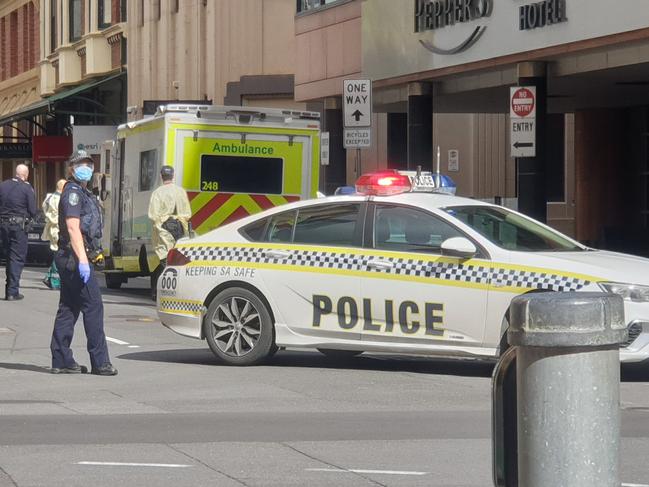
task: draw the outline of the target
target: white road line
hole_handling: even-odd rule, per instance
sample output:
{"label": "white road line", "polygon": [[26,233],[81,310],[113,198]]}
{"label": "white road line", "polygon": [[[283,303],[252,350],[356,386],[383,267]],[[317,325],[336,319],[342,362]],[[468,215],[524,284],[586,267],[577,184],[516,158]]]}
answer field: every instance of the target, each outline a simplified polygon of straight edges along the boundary
{"label": "white road line", "polygon": [[140,348],[140,346],[138,345],[128,345],[128,348]]}
{"label": "white road line", "polygon": [[153,467],[176,468],[187,468],[192,467],[192,465],[180,464],[169,464],[147,463],[133,463],[111,462],[102,462],[82,461],[76,463],[79,465],[104,466],[116,466],[139,467]]}
{"label": "white road line", "polygon": [[622,483],[621,486],[624,487],[649,487],[649,485],[645,484],[626,483]]}
{"label": "white road line", "polygon": [[120,345],[129,345],[129,343],[118,339],[112,338],[107,336],[106,339],[107,341]]}
{"label": "white road line", "polygon": [[377,470],[353,469],[319,468],[309,468],[305,471],[320,472],[326,472],[349,473],[372,474],[397,475],[402,475],[421,476],[430,474],[430,472],[412,471]]}

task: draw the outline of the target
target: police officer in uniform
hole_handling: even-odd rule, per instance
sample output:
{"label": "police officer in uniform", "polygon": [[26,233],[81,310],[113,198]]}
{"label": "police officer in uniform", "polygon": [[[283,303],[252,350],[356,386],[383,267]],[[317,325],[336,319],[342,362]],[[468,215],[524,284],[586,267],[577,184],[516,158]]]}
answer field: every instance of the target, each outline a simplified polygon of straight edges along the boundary
{"label": "police officer in uniform", "polygon": [[60,277],[60,299],[51,342],[52,362],[51,373],[84,373],[88,370],[74,361],[70,346],[73,337],[74,327],[80,313],[83,313],[84,327],[88,342],[87,347],[90,357],[92,374],[109,376],[116,375],[117,371],[110,362],[104,329],[102,298],[92,263],[102,256],[101,243],[103,220],[98,200],[86,187],[92,177],[94,169],[94,162],[84,150],[78,150],[69,159],[70,178],[62,193],[59,206],[59,248],[55,256],[56,263]]}
{"label": "police officer in uniform", "polygon": [[35,217],[37,213],[34,190],[28,182],[29,170],[25,164],[19,164],[16,168],[15,177],[0,184],[0,234],[5,253],[6,263],[6,276],[5,299],[9,301],[21,300],[25,297],[19,293],[19,284],[28,251],[28,239],[25,227],[30,219]]}

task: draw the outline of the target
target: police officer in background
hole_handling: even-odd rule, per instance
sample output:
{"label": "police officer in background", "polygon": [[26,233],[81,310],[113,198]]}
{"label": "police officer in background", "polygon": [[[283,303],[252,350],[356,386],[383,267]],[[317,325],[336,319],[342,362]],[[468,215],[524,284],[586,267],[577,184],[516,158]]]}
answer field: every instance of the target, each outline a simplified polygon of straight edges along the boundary
{"label": "police officer in background", "polygon": [[28,251],[28,239],[26,229],[29,220],[35,217],[37,213],[34,190],[28,182],[29,170],[25,164],[19,164],[16,168],[15,177],[0,184],[0,234],[5,253],[6,265],[6,276],[5,299],[9,301],[21,300],[25,297],[19,293],[19,284]]}
{"label": "police officer in background", "polygon": [[59,248],[55,256],[55,260],[60,276],[60,299],[51,342],[52,362],[51,372],[55,374],[68,373],[84,373],[88,370],[74,361],[70,347],[74,331],[74,327],[80,313],[83,313],[84,327],[88,342],[87,347],[90,357],[92,374],[109,376],[116,375],[117,371],[110,362],[104,329],[102,297],[92,264],[103,257],[101,243],[103,220],[98,200],[86,187],[94,172],[94,161],[85,151],[80,150],[73,153],[69,161],[70,177],[62,192],[59,205]]}

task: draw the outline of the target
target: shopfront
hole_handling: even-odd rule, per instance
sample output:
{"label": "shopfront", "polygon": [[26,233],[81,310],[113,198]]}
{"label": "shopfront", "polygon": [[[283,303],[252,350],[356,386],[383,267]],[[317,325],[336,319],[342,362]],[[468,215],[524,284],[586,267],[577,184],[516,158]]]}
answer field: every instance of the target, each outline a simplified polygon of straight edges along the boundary
{"label": "shopfront", "polygon": [[[442,169],[458,181],[459,194],[478,198],[515,197],[519,209],[589,243],[649,255],[649,23],[649,11],[645,0],[626,0],[620,4],[606,0],[415,0],[409,1],[373,0],[362,5],[362,74],[374,80],[374,111],[385,113],[388,166],[433,165],[433,146],[442,146]],[[535,154],[531,157],[511,158],[510,86],[535,86],[536,94]],[[422,135],[421,126],[433,126]]]}

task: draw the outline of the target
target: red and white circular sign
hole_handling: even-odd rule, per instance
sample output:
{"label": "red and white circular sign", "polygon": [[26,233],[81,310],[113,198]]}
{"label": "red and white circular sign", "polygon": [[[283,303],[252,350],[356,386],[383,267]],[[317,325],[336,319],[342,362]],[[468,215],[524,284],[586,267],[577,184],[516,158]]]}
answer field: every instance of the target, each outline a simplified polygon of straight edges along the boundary
{"label": "red and white circular sign", "polygon": [[512,90],[511,103],[512,116],[523,118],[530,116],[534,116],[535,112],[535,95],[533,91],[525,87],[523,87]]}

